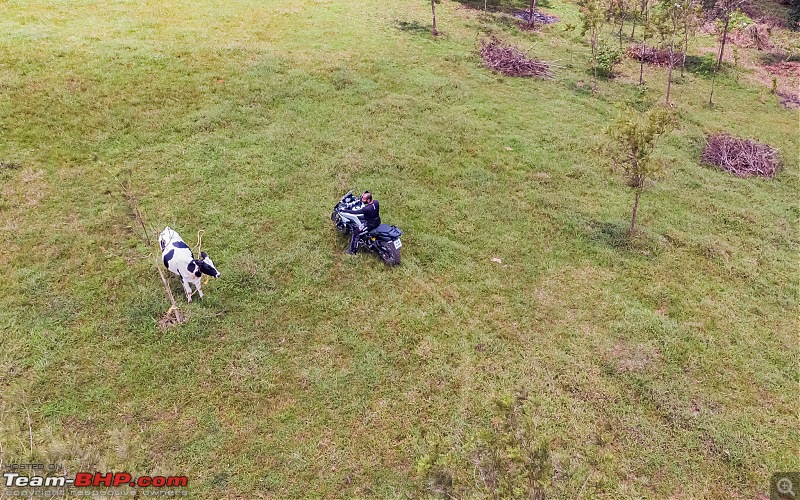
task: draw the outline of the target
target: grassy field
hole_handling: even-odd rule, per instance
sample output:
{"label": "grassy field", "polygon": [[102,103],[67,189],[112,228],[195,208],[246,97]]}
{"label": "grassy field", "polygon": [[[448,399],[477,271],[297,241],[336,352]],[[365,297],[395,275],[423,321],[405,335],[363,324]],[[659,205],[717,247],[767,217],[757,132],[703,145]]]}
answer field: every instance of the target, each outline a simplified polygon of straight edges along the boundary
{"label": "grassy field", "polygon": [[[554,0],[548,10],[563,21],[533,34],[449,0],[437,5],[440,38],[429,35],[429,4],[343,0],[253,1],[0,0],[0,460],[4,463],[37,461],[63,464],[68,472],[126,470],[138,474],[187,475],[195,498],[489,497],[474,458],[490,443],[513,434],[548,450],[552,472],[541,486],[550,498],[752,498],[766,494],[772,472],[800,469],[798,411],[798,113],[780,108],[775,96],[728,67],[718,78],[714,108],[706,107],[709,76],[692,72],[672,87],[679,125],[656,150],[670,170],[641,200],[638,244],[625,243],[632,195],[592,151],[606,125],[626,106],[641,110],[664,101],[665,71],[646,67],[647,88],[637,89],[638,65],[624,63],[619,77],[589,92],[588,45],[567,23],[579,23],[575,4]],[[129,182],[154,232],[170,224],[193,246],[198,230],[223,277],[205,286],[206,298],[181,307],[187,323],[163,330],[156,325],[169,305],[124,193],[120,183]],[[403,266],[388,269],[373,255],[350,256],[328,219],[332,205],[347,189],[370,189],[381,203],[383,220],[403,229]],[[713,130],[757,138],[782,149],[786,168],[773,180],[736,178],[698,163],[704,134]],[[474,52],[480,39],[492,32],[559,66],[554,80],[512,79],[482,69]],[[505,428],[501,408],[521,416]],[[183,301],[177,277],[171,276],[172,291]],[[703,36],[695,49],[715,43]]]}

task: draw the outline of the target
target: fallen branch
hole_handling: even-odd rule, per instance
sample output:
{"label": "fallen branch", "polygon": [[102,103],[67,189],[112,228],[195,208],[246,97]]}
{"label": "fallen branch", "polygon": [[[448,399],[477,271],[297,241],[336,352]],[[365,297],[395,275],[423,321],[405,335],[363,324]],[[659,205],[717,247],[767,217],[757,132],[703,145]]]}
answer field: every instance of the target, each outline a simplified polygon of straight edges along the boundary
{"label": "fallen branch", "polygon": [[[154,259],[154,264],[164,286],[167,296],[170,300],[171,306],[159,323],[162,328],[174,324],[178,324],[183,323],[184,319],[178,307],[168,283],[161,268],[161,263],[158,258],[158,253],[151,253]],[[144,240],[149,248],[152,248],[152,243],[145,223],[145,219],[139,207],[138,200],[135,196],[130,186],[129,182],[120,182],[121,186],[136,220],[142,228]],[[174,321],[171,320],[171,315],[174,315]]]}
{"label": "fallen branch", "polygon": [[32,429],[30,415],[28,410],[26,406],[26,413],[27,421],[29,429],[30,444],[30,448],[31,458],[33,455],[33,442]]}
{"label": "fallen branch", "polygon": [[583,483],[576,497],[576,500],[580,500],[586,485],[589,480],[592,476],[594,471],[593,471],[588,474]]}

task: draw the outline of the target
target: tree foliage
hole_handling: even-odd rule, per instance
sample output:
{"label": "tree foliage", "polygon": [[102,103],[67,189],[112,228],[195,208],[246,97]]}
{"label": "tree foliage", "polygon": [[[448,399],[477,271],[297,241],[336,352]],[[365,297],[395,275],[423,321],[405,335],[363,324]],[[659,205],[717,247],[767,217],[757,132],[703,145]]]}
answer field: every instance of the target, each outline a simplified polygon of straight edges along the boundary
{"label": "tree foliage", "polygon": [[622,52],[613,46],[602,42],[599,45],[597,53],[597,68],[598,74],[604,77],[609,78],[613,76],[616,65],[620,63],[622,58]]}

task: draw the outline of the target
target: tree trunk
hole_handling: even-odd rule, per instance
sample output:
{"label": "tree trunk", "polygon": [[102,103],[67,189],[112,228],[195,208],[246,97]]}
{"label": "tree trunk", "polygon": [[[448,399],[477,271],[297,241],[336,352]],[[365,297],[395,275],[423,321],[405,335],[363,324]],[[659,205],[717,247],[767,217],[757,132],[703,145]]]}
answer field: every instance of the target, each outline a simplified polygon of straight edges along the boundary
{"label": "tree trunk", "polygon": [[686,60],[688,48],[688,27],[687,25],[686,30],[687,30],[685,34],[683,52],[682,56],[681,77],[682,78],[684,77],[686,64]]}
{"label": "tree trunk", "polygon": [[632,235],[634,231],[640,195],[640,191],[637,189],[635,192],[635,201],[632,212],[631,224],[630,226],[629,233]]}
{"label": "tree trunk", "polygon": [[669,105],[670,101],[669,100],[671,88],[672,79],[674,64],[674,31],[673,36],[671,41],[670,56],[669,66],[668,81],[667,91],[666,92],[665,105]]}
{"label": "tree trunk", "polygon": [[630,37],[631,41],[633,41],[636,25],[636,17],[634,14],[633,19],[633,24],[632,31]]}
{"label": "tree trunk", "polygon": [[173,312],[177,323],[183,323],[183,317],[178,308],[173,295],[170,287],[161,269],[160,265],[161,263],[156,255],[154,253],[155,266],[159,274],[166,291],[171,304],[170,308],[165,316],[168,316],[169,312]]}
{"label": "tree trunk", "polygon": [[532,29],[534,25],[534,13],[536,5],[536,0],[531,0],[530,4],[529,13],[528,27]]}
{"label": "tree trunk", "polygon": [[436,23],[435,4],[435,0],[431,0],[432,11],[433,19],[432,34],[434,37],[439,35],[438,34]]}
{"label": "tree trunk", "polygon": [[718,62],[715,67],[712,79],[712,83],[711,90],[709,98],[709,106],[713,106],[713,96],[716,77],[721,65],[723,57],[725,44],[728,30],[730,17],[730,13],[726,13],[724,29],[723,33],[723,37],[718,58]]}
{"label": "tree trunk", "polygon": [[596,52],[597,38],[596,40],[597,34],[592,35],[592,39],[591,44],[592,53],[593,75],[594,75],[593,82],[593,90],[596,90],[597,75],[597,71]]}
{"label": "tree trunk", "polygon": [[709,98],[709,106],[713,106],[713,97],[715,82],[716,77],[717,73],[716,68],[712,77],[712,81],[711,90]]}
{"label": "tree trunk", "polygon": [[647,27],[648,19],[648,0],[644,0],[641,5],[642,5],[641,11],[643,23],[643,35],[642,50],[640,62],[640,72],[639,85],[643,85],[643,72],[644,60],[646,49],[646,41],[648,26]]}
{"label": "tree trunk", "polygon": [[730,13],[726,14],[723,36],[721,43],[717,66],[715,67],[717,72],[721,66],[724,54],[724,50],[726,42],[729,25],[730,17]]}
{"label": "tree trunk", "polygon": [[694,2],[690,0],[688,7],[689,11],[685,16],[684,31],[684,37],[683,50],[681,72],[681,78],[683,78],[685,73],[686,61],[687,54],[688,50],[688,41],[691,22],[693,18],[694,14]]}
{"label": "tree trunk", "polygon": [[623,29],[624,27],[624,18],[623,16],[618,33],[619,39],[619,46],[621,52],[622,50]]}
{"label": "tree trunk", "polygon": [[646,39],[643,39],[642,48],[642,50],[640,62],[640,72],[639,85],[643,85],[643,73],[644,59],[646,51]]}

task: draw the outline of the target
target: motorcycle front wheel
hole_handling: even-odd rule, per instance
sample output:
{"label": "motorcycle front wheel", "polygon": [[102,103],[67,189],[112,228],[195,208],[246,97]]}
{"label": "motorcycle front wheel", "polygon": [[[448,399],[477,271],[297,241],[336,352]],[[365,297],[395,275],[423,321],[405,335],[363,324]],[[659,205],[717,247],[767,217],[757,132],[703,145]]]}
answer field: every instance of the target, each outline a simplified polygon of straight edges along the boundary
{"label": "motorcycle front wheel", "polygon": [[348,232],[347,227],[338,215],[338,213],[334,211],[331,215],[331,219],[334,224],[336,228],[340,233],[347,234]]}

